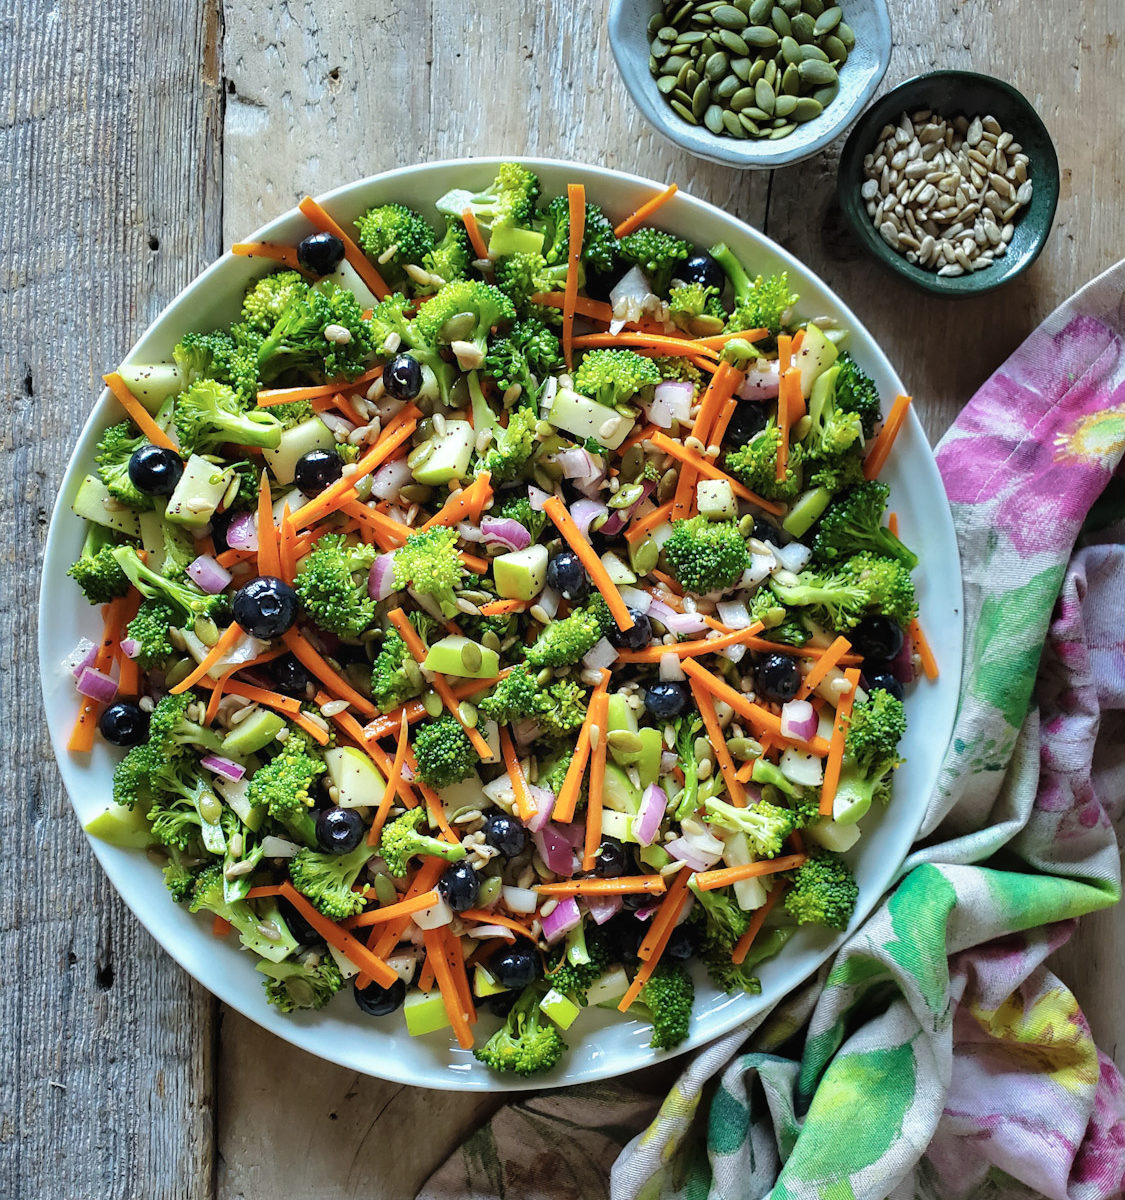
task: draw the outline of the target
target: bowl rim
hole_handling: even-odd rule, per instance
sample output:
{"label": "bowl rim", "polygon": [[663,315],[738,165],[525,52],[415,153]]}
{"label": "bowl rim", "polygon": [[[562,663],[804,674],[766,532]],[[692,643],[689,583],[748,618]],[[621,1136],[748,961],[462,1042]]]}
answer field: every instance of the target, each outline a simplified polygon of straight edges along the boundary
{"label": "bowl rim", "polygon": [[658,103],[653,91],[643,86],[648,72],[633,69],[638,56],[630,46],[626,9],[632,0],[610,0],[607,22],[611,51],[629,96],[653,128],[679,148],[707,161],[730,167],[767,170],[798,163],[815,155],[840,136],[861,116],[881,83],[888,68],[893,47],[891,17],[887,0],[872,0],[874,35],[868,38],[876,56],[870,75],[849,106],[840,109],[833,122],[827,124],[823,133],[796,150],[785,150],[779,141],[777,151],[766,151],[768,140],[720,138],[706,130],[706,139],[693,137],[693,127],[679,120],[665,105]]}
{"label": "bowl rim", "polygon": [[[941,67],[906,78],[870,104],[851,129],[843,146],[837,170],[836,199],[858,241],[871,257],[885,269],[930,294],[950,299],[967,299],[989,293],[1022,276],[1038,258],[1049,240],[1058,206],[1061,184],[1057,150],[1050,133],[1032,102],[1011,83],[980,72]],[[947,279],[913,265],[885,244],[874,229],[859,198],[860,176],[865,147],[873,143],[872,131],[890,122],[891,115],[912,105],[903,103],[903,97],[936,80],[955,80],[971,82],[1009,98],[1023,112],[1027,125],[1040,137],[1048,152],[1034,164],[1042,175],[1049,206],[1028,253],[995,275],[991,269]]]}
{"label": "bowl rim", "polygon": [[[166,952],[215,996],[289,1044],[344,1067],[397,1082],[446,1090],[505,1092],[553,1088],[610,1077],[694,1050],[733,1030],[770,1003],[780,1001],[806,979],[866,920],[894,879],[894,872],[882,873],[880,885],[863,889],[849,930],[816,943],[798,966],[787,958],[788,972],[780,987],[767,981],[763,997],[735,996],[715,1000],[714,1028],[694,1033],[678,1050],[657,1056],[634,1039],[638,1053],[633,1061],[620,1061],[622,1051],[573,1073],[562,1067],[557,1076],[525,1080],[496,1076],[484,1069],[470,1071],[443,1047],[439,1069],[428,1070],[414,1059],[383,1056],[374,1063],[346,1040],[331,1040],[330,1012],[283,1015],[271,1008],[246,1004],[233,973],[223,970],[239,952],[198,929],[186,938],[172,928],[180,921],[194,921],[173,905],[156,911],[141,903],[144,877],[159,878],[146,861],[144,874],[132,871],[139,852],[110,846],[87,834],[87,840],[119,897]],[[66,728],[49,716],[57,706],[59,643],[50,641],[50,625],[66,616],[68,605],[58,603],[57,585],[80,540],[67,503],[90,458],[93,441],[113,418],[110,390],[104,389],[90,410],[60,481],[44,552],[38,609],[40,685],[51,741],[65,789],[77,817],[91,801],[75,802],[98,762],[76,763],[66,751]],[[934,644],[943,668],[931,700],[940,715],[927,737],[940,741],[928,787],[937,781],[941,753],[953,731],[963,647],[963,597],[959,557],[950,508],[918,415],[912,409],[899,440],[925,457],[911,464],[913,476],[928,477],[938,490],[939,511],[914,512],[910,505],[899,514],[904,523],[919,518],[918,534],[931,540],[936,571],[939,555],[952,555],[938,574],[921,578],[939,591],[940,607],[930,613],[946,626],[945,638]],[[707,215],[735,228],[764,255],[769,255],[830,298],[830,310],[865,342],[864,355],[875,372],[903,387],[883,350],[851,310],[819,276],[755,228],[716,205],[680,191],[670,203],[686,207],[685,225],[693,215]],[[444,170],[492,171],[510,155],[411,164],[342,185],[318,197],[329,208],[411,176]],[[183,311],[197,288],[214,285],[234,263],[247,264],[227,251],[175,295],[137,339],[121,362],[143,361],[146,343],[163,341],[163,325],[184,319]],[[533,169],[575,172],[588,183],[624,184],[628,203],[640,203],[664,185],[631,173],[564,160],[526,156],[518,159]],[[894,823],[896,839],[910,833],[898,862],[905,858],[921,824],[925,806],[910,810],[904,794]],[[292,207],[262,225],[247,241],[292,236],[287,227],[308,222]],[[394,1044],[435,1040],[409,1038],[404,1029],[395,1029]],[[872,840],[888,822],[883,822],[867,836]],[[916,486],[914,478],[904,478],[904,487]]]}

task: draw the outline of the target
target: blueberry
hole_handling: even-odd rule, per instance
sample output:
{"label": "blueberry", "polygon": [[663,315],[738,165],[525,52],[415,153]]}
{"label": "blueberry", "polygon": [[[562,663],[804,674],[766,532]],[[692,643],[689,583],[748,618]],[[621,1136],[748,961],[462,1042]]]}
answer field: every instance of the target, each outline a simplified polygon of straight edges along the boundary
{"label": "blueberry", "polygon": [[585,285],[586,294],[592,299],[604,302],[609,301],[610,293],[622,276],[620,270],[615,270],[607,272],[598,272],[588,268],[586,272]]}
{"label": "blueberry", "polygon": [[589,592],[590,582],[584,567],[573,549],[563,548],[549,561],[547,569],[547,584],[559,593],[565,599],[572,602],[582,600]]}
{"label": "blueberry", "polygon": [[794,698],[800,685],[801,676],[795,660],[785,654],[768,654],[758,665],[755,674],[755,684],[757,692],[767,699],[783,703]]}
{"label": "blueberry", "polygon": [[744,400],[739,402],[724,435],[724,443],[727,448],[737,448],[749,442],[767,426],[767,416],[763,406],[751,400]]}
{"label": "blueberry", "polygon": [[536,950],[522,947],[497,950],[490,961],[489,970],[502,987],[514,989],[522,989],[539,979],[541,972],[541,963]]}
{"label": "blueberry", "polygon": [[506,1017],[519,997],[519,992],[508,990],[493,994],[478,1001],[477,1008],[484,1007],[495,1015],[502,1018]]}
{"label": "blueberry", "polygon": [[620,650],[637,651],[648,647],[652,639],[652,628],[651,623],[647,615],[635,609],[629,608],[629,612],[633,619],[634,623],[630,629],[623,631],[615,624],[611,628],[608,634],[608,639],[614,647]]}
{"label": "blueberry", "polygon": [[122,747],[133,747],[147,740],[149,728],[149,715],[136,704],[128,702],[117,702],[105,709],[99,719],[99,729],[103,737],[112,744]]}
{"label": "blueberry", "polygon": [[377,1017],[386,1016],[394,1012],[403,1004],[406,993],[406,985],[401,979],[396,979],[387,989],[372,981],[366,988],[361,989],[353,982],[353,993],[357,1005],[365,1014]]}
{"label": "blueberry", "polygon": [[393,358],[386,366],[382,377],[384,388],[388,395],[397,400],[409,401],[417,397],[423,386],[423,377],[421,365],[411,354],[403,353]]}
{"label": "blueberry", "polygon": [[903,647],[904,637],[901,627],[894,621],[884,616],[875,615],[864,618],[855,628],[849,636],[854,649],[865,659],[871,659],[888,661],[894,659]]}
{"label": "blueberry", "polygon": [[686,283],[698,283],[706,287],[715,287],[721,292],[726,282],[726,276],[721,266],[710,254],[699,252],[690,257],[676,269],[675,276]]}
{"label": "blueberry", "polygon": [[623,843],[613,837],[606,837],[601,842],[600,851],[595,860],[594,874],[601,877],[615,877],[626,873],[629,863],[628,853]]}
{"label": "blueberry", "polygon": [[439,893],[454,912],[463,912],[474,907],[477,902],[479,891],[479,882],[477,874],[473,867],[467,863],[459,862],[448,867],[441,877],[437,885]]}
{"label": "blueberry", "polygon": [[297,487],[307,496],[316,496],[341,477],[344,465],[338,454],[333,450],[315,449],[301,456],[295,465],[294,478]]}
{"label": "blueberry", "polygon": [[674,961],[684,962],[693,957],[697,951],[695,931],[692,925],[685,923],[674,928],[665,949],[665,956]]}
{"label": "blueberry", "polygon": [[902,684],[884,664],[880,664],[880,669],[871,673],[865,671],[864,676],[867,686],[866,690],[870,692],[881,690],[885,691],[900,701],[904,700],[905,692]]}
{"label": "blueberry", "polygon": [[270,674],[278,690],[303,697],[312,677],[302,663],[291,654],[286,654],[274,660],[270,665]]}
{"label": "blueberry", "polygon": [[673,719],[681,714],[687,706],[689,693],[686,684],[673,681],[661,681],[653,684],[646,689],[644,701],[646,709],[653,718],[659,721],[665,721]]}
{"label": "blueberry", "polygon": [[345,254],[344,244],[339,237],[327,232],[319,232],[302,239],[297,248],[297,259],[300,266],[310,273],[323,276],[332,273],[341,263]]}
{"label": "blueberry", "polygon": [[527,830],[519,821],[505,813],[500,812],[489,817],[484,827],[485,842],[496,850],[505,858],[511,858],[521,853],[527,846],[529,836]]}
{"label": "blueberry", "polygon": [[332,806],[321,811],[317,816],[315,825],[317,842],[324,852],[332,854],[345,854],[355,849],[363,839],[365,828],[363,821],[356,810]]}
{"label": "blueberry", "polygon": [[175,451],[161,446],[147,444],[137,449],[130,457],[127,470],[130,480],[139,491],[149,495],[171,495],[183,474],[183,462]]}
{"label": "blueberry", "polygon": [[259,576],[251,580],[235,593],[232,603],[233,618],[245,632],[262,639],[271,639],[280,636],[292,627],[297,618],[299,603],[294,589],[280,579],[270,576]]}
{"label": "blueberry", "polygon": [[[637,920],[632,912],[626,912],[615,917],[603,927],[608,937],[613,957],[616,961],[627,964],[636,962],[638,958],[637,952],[640,942],[647,931],[646,923]],[[624,896],[622,901],[628,901],[630,897]]]}

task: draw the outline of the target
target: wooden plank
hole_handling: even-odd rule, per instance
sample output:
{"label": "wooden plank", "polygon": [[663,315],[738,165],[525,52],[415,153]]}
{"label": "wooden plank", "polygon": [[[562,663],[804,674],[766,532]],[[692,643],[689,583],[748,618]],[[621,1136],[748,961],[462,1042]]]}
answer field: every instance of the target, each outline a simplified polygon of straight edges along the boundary
{"label": "wooden plank", "polygon": [[[219,15],[213,3],[155,4],[127,0],[108,8],[64,0],[48,9],[32,0],[16,0],[0,26],[0,62],[6,82],[0,172],[5,180],[5,285],[0,294],[0,348],[7,414],[0,482],[9,510],[0,559],[0,642],[5,648],[0,697],[5,712],[23,711],[0,743],[0,772],[10,787],[0,857],[0,1023],[6,1046],[0,1081],[0,1196],[188,1198],[210,1196],[213,1161],[212,1002],[154,943],[114,894],[91,855],[63,793],[39,712],[35,620],[42,544],[62,470],[106,368],[112,366],[147,322],[218,248],[218,157],[221,112],[216,55]],[[162,49],[160,77],[142,67],[146,46]]]}

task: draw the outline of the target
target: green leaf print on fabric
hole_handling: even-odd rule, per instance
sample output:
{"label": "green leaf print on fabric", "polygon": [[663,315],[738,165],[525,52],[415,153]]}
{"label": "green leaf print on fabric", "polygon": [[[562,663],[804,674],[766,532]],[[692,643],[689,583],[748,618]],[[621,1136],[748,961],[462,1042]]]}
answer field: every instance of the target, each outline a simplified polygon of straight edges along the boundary
{"label": "green leaf print on fabric", "polygon": [[891,895],[887,905],[896,939],[885,944],[886,952],[913,977],[926,1004],[936,1016],[947,1008],[948,966],[946,954],[946,927],[949,914],[956,902],[956,892],[938,869],[930,865],[924,865],[911,872]]}
{"label": "green leaf print on fabric", "polygon": [[721,1086],[713,1098],[709,1116],[708,1145],[713,1152],[720,1154],[730,1154],[741,1148],[746,1139],[750,1121],[749,1109],[736,1097]]}

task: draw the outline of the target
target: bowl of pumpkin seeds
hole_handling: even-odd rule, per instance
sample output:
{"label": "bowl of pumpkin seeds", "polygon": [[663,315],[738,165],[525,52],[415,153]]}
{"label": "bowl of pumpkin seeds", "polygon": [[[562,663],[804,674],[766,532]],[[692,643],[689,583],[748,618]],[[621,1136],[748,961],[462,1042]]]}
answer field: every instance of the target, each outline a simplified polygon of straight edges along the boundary
{"label": "bowl of pumpkin seeds", "polygon": [[629,93],[649,121],[675,144],[705,159],[737,167],[771,169],[810,157],[843,133],[870,101],[886,71],[893,42],[886,0],[610,0],[609,33],[613,53]]}

